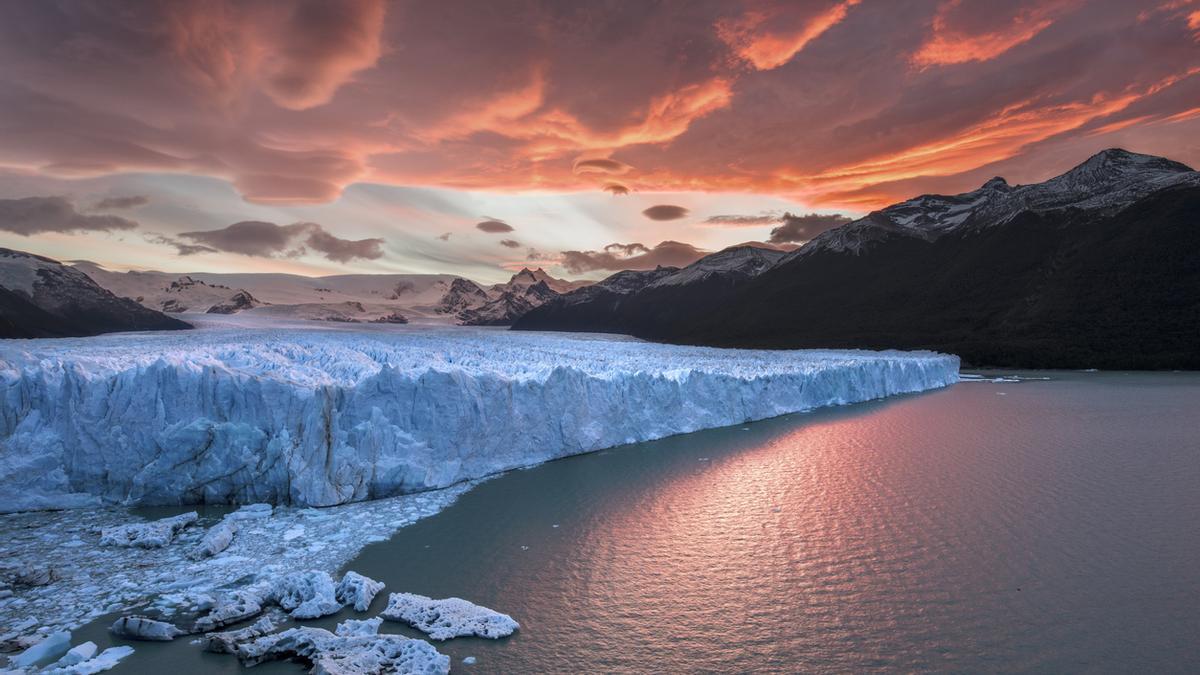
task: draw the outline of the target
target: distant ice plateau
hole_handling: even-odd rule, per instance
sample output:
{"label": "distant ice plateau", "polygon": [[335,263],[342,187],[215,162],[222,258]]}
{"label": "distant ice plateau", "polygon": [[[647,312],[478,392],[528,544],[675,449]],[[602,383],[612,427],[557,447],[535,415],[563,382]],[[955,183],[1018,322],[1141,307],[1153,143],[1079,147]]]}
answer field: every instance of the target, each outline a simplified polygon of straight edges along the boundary
{"label": "distant ice plateau", "polygon": [[790,413],[946,386],[958,380],[958,357],[925,352],[727,350],[654,344],[608,336],[570,335],[443,327],[259,325],[229,320],[186,332],[111,335],[81,339],[0,341],[0,512],[113,504],[270,503],[300,506],[329,506],[443,487],[564,456]]}

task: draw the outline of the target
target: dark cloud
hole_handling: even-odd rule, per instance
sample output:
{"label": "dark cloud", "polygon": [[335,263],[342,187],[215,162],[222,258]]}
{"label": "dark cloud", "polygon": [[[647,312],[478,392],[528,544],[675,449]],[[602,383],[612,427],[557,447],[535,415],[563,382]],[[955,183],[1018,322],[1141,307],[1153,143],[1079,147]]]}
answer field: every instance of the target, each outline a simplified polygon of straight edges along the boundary
{"label": "dark cloud", "polygon": [[447,241],[451,238],[452,234],[451,232],[447,232],[438,236],[437,239],[441,240],[442,241]]}
{"label": "dark cloud", "polygon": [[609,192],[615,196],[624,195],[629,194],[630,190],[628,187],[622,184],[614,182],[607,182],[602,188],[602,190]]}
{"label": "dark cloud", "polygon": [[599,270],[612,271],[631,269],[652,269],[658,266],[668,266],[683,267],[710,253],[686,243],[671,241],[665,241],[651,248],[639,243],[625,244],[610,244],[601,251],[562,251],[560,264],[569,272],[576,274]]}
{"label": "dark cloud", "polygon": [[608,253],[614,253],[628,257],[631,256],[644,253],[649,253],[651,249],[640,243],[632,243],[628,244],[612,243],[604,247],[604,251]]}
{"label": "dark cloud", "polygon": [[184,256],[194,255],[202,253],[219,253],[217,249],[208,246],[197,244],[190,244],[171,237],[159,234],[151,234],[146,237],[148,242],[174,247],[179,255]]}
{"label": "dark cloud", "polygon": [[511,239],[503,239],[498,243],[502,246],[509,248],[518,248],[522,245],[518,241]]}
{"label": "dark cloud", "polygon": [[607,158],[594,158],[574,161],[573,170],[576,174],[593,172],[617,175],[625,174],[633,168],[629,165],[619,161]]}
{"label": "dark cloud", "polygon": [[777,212],[767,212],[756,215],[717,215],[711,216],[705,219],[702,224],[717,226],[746,227],[778,224],[783,222],[783,217]]}
{"label": "dark cloud", "polygon": [[135,195],[133,196],[121,196],[104,198],[95,204],[91,210],[120,210],[136,208],[148,204],[150,200],[147,196]]}
{"label": "dark cloud", "polygon": [[80,214],[70,200],[57,196],[44,197],[30,197],[14,199],[0,199],[0,229],[24,236],[49,232],[110,231],[119,230],[130,230],[137,227],[139,223],[117,216]]}
{"label": "dark cloud", "polygon": [[489,219],[476,224],[476,229],[489,233],[506,233],[515,231],[513,227],[502,221],[495,219]]}
{"label": "dark cloud", "polygon": [[293,248],[293,241],[309,230],[309,223],[299,223],[283,226],[263,221],[242,221],[217,230],[185,232],[179,236],[222,251],[257,257],[272,257],[284,254],[291,256],[300,254],[298,249]]}
{"label": "dark cloud", "polygon": [[838,214],[821,214],[813,213],[801,215],[794,215],[786,212],[783,216],[783,224],[771,230],[768,242],[773,244],[796,243],[807,241],[823,232],[851,222],[851,218]]}
{"label": "dark cloud", "polygon": [[307,246],[320,252],[329,260],[337,262],[349,262],[356,259],[374,260],[382,257],[384,240],[379,238],[370,238],[358,240],[351,240],[339,238],[329,233],[316,224],[310,224],[312,228],[308,237],[305,242]]}
{"label": "dark cloud", "polygon": [[677,220],[685,217],[689,214],[689,210],[683,207],[675,205],[654,205],[642,211],[643,215],[652,220],[661,221]]}
{"label": "dark cloud", "polygon": [[330,3],[323,0],[303,0],[292,5],[292,11],[276,33],[279,41],[266,59],[264,78],[265,90],[279,105],[297,110],[309,108],[328,102],[340,86],[351,78],[355,72],[374,65],[381,52],[381,32],[385,11],[384,0],[352,0],[348,2]]}
{"label": "dark cloud", "polygon": [[308,222],[300,222],[288,225],[280,225],[263,221],[242,221],[217,230],[186,232],[178,236],[196,243],[188,244],[168,239],[164,242],[175,246],[184,255],[214,251],[222,251],[257,257],[292,257],[305,254],[307,247],[319,252],[327,259],[338,262],[347,262],[357,259],[377,259],[383,256],[383,240],[375,238],[356,240],[342,239],[331,234],[320,224]]}

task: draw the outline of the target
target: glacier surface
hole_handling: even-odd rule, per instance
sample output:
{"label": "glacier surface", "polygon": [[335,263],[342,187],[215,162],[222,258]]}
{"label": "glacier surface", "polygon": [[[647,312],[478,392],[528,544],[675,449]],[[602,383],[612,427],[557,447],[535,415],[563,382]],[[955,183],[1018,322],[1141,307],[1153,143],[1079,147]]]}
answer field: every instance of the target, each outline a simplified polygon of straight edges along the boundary
{"label": "glacier surface", "polygon": [[617,337],[515,332],[488,329],[378,326],[275,326],[240,324],[233,320],[189,332],[110,335],[84,339],[0,341],[0,512],[108,504],[266,503],[326,506],[437,488],[572,454],[816,408],[941,387],[958,381],[958,357],[922,352],[728,350],[652,344]]}

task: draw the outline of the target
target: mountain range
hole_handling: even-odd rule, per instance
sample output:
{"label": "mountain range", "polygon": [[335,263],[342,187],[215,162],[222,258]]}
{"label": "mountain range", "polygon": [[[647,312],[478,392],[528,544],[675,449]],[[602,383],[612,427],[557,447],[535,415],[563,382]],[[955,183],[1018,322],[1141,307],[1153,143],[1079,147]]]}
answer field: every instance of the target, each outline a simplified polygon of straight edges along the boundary
{"label": "mountain range", "polygon": [[103,288],[82,272],[52,259],[23,252],[0,248],[0,338],[28,338],[85,336],[118,331],[171,330],[191,328],[190,324],[144,307],[133,300],[120,297]]}
{"label": "mountain range", "polygon": [[76,261],[72,265],[118,296],[130,298],[148,308],[167,313],[247,313],[269,317],[347,322],[377,322],[404,323],[410,320],[451,321],[469,325],[508,325],[515,317],[546,300],[590,283],[556,279],[541,269],[521,269],[505,283],[483,286],[467,279],[451,275],[393,274],[364,274],[317,277],[270,273],[189,273],[184,275],[155,271],[113,272],[89,261]]}
{"label": "mountain range", "polygon": [[507,283],[484,286],[454,275],[345,275],[314,278],[283,274],[116,272],[86,261],[64,264],[39,256],[0,248],[0,337],[71,336],[113,331],[187,328],[170,313],[244,313],[287,319],[405,323],[411,319],[478,325],[513,325],[514,329],[625,333],[651,340],[722,347],[928,349],[958,354],[970,365],[1042,368],[1200,368],[1200,172],[1164,158],[1110,148],[1047,182],[1014,186],[997,176],[973,191],[955,195],[921,195],[825,232],[790,253],[758,245],[736,246],[711,254],[686,267],[620,271],[597,283],[559,280],[540,269],[521,269]]}
{"label": "mountain range", "polygon": [[88,261],[65,263],[19,251],[0,249],[0,338],[87,336],[107,332],[188,328],[191,324],[170,315],[246,313],[266,318],[349,322],[408,323],[410,319],[471,325],[506,325],[535,306],[591,282],[556,279],[541,269],[521,269],[508,282],[486,286],[452,275],[338,275],[318,278],[276,273],[199,273],[179,274],[154,271],[117,272]]}
{"label": "mountain range", "polygon": [[[924,195],[883,209],[819,235],[800,248],[761,264],[744,264],[764,254],[743,248],[723,251],[684,268],[618,274],[591,287],[566,294],[528,312],[514,324],[514,329],[617,332],[660,341],[730,347],[931,349],[958,354],[972,365],[1050,368],[1200,368],[1200,172],[1163,158],[1110,148],[1067,172],[1042,183],[1015,186],[995,177],[976,190],[958,195]],[[715,265],[717,255],[735,264]]]}

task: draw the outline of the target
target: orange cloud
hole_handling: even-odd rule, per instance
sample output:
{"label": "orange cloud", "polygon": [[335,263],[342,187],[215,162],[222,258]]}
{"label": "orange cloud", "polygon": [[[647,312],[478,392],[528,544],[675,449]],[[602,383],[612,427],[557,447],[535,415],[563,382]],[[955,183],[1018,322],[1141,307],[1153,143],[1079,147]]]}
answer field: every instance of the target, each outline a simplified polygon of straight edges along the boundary
{"label": "orange cloud", "polygon": [[356,73],[375,64],[381,53],[381,37],[385,8],[382,0],[356,0],[331,3],[320,0],[313,0],[296,6],[280,27],[275,49],[264,60],[264,89],[277,104],[287,108],[301,110],[327,103],[338,89]]}
{"label": "orange cloud", "polygon": [[[1128,147],[1143,138],[1181,137],[1179,160],[1194,163],[1199,156],[1182,122],[1194,119],[1200,78],[1158,97],[1152,84],[1200,63],[1194,37],[1200,23],[1196,0],[1144,3],[1121,0],[957,0],[937,3],[781,2],[749,0],[731,15],[729,5],[633,3],[600,16],[539,0],[485,14],[476,7],[364,0],[332,9],[320,0],[149,4],[140,12],[113,12],[95,4],[0,3],[0,168],[76,177],[132,172],[176,172],[225,178],[249,201],[282,204],[334,201],[354,181],[501,191],[705,191],[776,192],[811,200],[807,205],[879,205],[903,189],[957,185],[955,176],[1013,157],[1032,167],[1042,156],[1037,143],[1063,135],[1083,142],[1117,132]],[[1020,64],[994,58],[1005,53],[1021,57]]]}
{"label": "orange cloud", "polygon": [[778,18],[775,11],[750,11],[736,19],[725,19],[718,21],[716,27],[718,35],[741,59],[749,63],[757,70],[771,70],[787,63],[808,44],[845,18],[850,8],[858,4],[862,0],[843,0],[808,19],[796,30],[772,33],[767,28]]}
{"label": "orange cloud", "polygon": [[963,0],[946,0],[938,9],[932,24],[932,35],[913,55],[911,60],[915,65],[924,67],[990,60],[1030,40],[1051,25],[1057,18],[1075,5],[1075,0],[1058,0],[1031,7],[1021,7],[996,30],[976,32],[955,27],[953,20],[954,15],[963,8]]}
{"label": "orange cloud", "polygon": [[[1193,68],[1180,75],[1172,76],[1143,88],[1111,94],[1098,94],[1089,99],[1064,103],[1048,103],[1033,99],[1007,106],[979,124],[931,142],[855,164],[839,166],[810,175],[794,175],[790,177],[813,203],[825,206],[876,208],[884,206],[903,196],[883,191],[871,190],[871,186],[926,176],[948,176],[1014,157],[1030,145],[1080,128],[1092,121],[1120,112],[1136,102],[1200,72],[1200,68]],[[1106,132],[1122,129],[1145,120],[1136,119],[1128,124],[1110,123]]]}
{"label": "orange cloud", "polygon": [[653,98],[642,110],[631,113],[631,122],[615,130],[597,130],[584,123],[575,115],[559,107],[547,107],[545,101],[546,85],[544,71],[538,69],[527,85],[484,101],[475,111],[460,113],[418,133],[429,142],[465,137],[478,132],[486,131],[526,142],[521,150],[527,157],[544,158],[566,153],[615,148],[642,143],[665,143],[684,133],[692,121],[728,105],[732,96],[730,82],[723,77],[685,86]]}
{"label": "orange cloud", "polygon": [[[382,52],[382,32],[386,8],[382,0],[350,0],[336,4],[315,0],[305,0],[295,3],[241,4],[215,0],[207,3],[182,3],[162,6],[156,29],[166,36],[168,48],[189,79],[211,93],[219,105],[228,107],[245,94],[260,89],[278,106],[300,111],[330,102],[335,92],[358,72],[375,65]],[[146,23],[151,26],[156,18],[148,13]]]}
{"label": "orange cloud", "polygon": [[573,171],[578,174],[585,173],[599,173],[617,175],[621,175],[629,172],[633,167],[622,162],[605,157],[599,157],[597,158],[579,158],[573,164]]}

